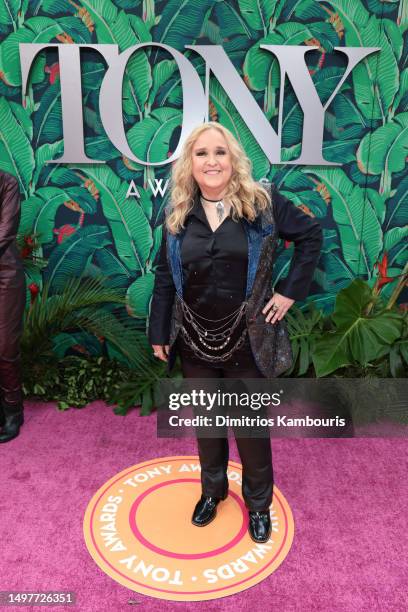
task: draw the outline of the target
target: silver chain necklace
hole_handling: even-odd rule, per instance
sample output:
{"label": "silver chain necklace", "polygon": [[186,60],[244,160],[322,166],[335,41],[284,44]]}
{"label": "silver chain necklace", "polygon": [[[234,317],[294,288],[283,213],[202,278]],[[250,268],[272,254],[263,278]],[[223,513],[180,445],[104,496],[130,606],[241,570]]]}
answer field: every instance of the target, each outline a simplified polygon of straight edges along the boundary
{"label": "silver chain necklace", "polygon": [[201,196],[201,201],[207,202],[216,203],[216,206],[215,206],[219,222],[221,222],[225,215],[225,208],[223,200],[211,200],[207,198],[204,198],[204,196]]}
{"label": "silver chain necklace", "polygon": [[247,332],[245,328],[241,335],[238,339],[236,343],[230,350],[225,353],[221,355],[210,355],[206,353],[200,349],[189,335],[187,331],[183,325],[181,331],[186,341],[192,348],[195,354],[199,357],[207,361],[212,362],[220,362],[228,360],[232,356],[235,351],[241,347],[244,343]]}
{"label": "silver chain necklace", "polygon": [[[226,348],[232,339],[232,335],[240,322],[246,310],[247,302],[244,301],[238,308],[225,317],[217,319],[212,319],[206,318],[193,311],[181,297],[177,295],[177,299],[180,301],[184,318],[191,326],[197,335],[198,341],[205,349],[209,349],[213,351],[220,351]],[[239,348],[243,345],[247,331],[246,328],[242,331],[234,346],[222,354],[218,355],[209,354],[202,350],[191,337],[184,324],[182,324],[181,331],[185,339],[196,355],[208,361],[216,362],[225,361]],[[207,329],[200,323],[199,319],[213,323],[222,323],[218,327]],[[209,342],[214,344],[208,344]]]}

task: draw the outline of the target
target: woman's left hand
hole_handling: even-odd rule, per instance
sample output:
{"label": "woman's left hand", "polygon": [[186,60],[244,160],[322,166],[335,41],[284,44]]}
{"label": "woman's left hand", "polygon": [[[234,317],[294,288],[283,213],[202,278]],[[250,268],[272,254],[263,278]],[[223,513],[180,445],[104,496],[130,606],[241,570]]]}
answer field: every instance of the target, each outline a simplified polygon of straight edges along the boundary
{"label": "woman's left hand", "polygon": [[284,296],[276,292],[275,292],[272,298],[266,304],[262,311],[263,314],[267,314],[265,321],[273,324],[277,321],[281,320],[289,309],[293,304],[295,300]]}

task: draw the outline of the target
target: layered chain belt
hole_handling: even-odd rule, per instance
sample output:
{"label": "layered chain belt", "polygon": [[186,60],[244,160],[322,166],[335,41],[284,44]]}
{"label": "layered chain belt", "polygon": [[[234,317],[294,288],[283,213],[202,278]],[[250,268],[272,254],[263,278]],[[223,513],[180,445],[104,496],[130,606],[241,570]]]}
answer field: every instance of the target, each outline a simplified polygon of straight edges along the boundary
{"label": "layered chain belt", "polygon": [[[217,319],[212,319],[206,318],[193,311],[183,299],[178,296],[181,304],[183,315],[183,323],[181,330],[184,338],[196,355],[202,359],[212,362],[218,362],[225,361],[239,348],[244,344],[245,339],[247,332],[246,327],[242,332],[234,345],[228,350],[222,354],[214,355],[207,353],[203,349],[209,349],[213,351],[222,351],[230,343],[233,333],[238,326],[246,310],[247,304],[245,301],[235,310],[227,316]],[[184,321],[191,325],[197,335],[200,346],[192,339],[185,326]],[[216,325],[210,329],[206,329],[205,325],[209,323]]]}

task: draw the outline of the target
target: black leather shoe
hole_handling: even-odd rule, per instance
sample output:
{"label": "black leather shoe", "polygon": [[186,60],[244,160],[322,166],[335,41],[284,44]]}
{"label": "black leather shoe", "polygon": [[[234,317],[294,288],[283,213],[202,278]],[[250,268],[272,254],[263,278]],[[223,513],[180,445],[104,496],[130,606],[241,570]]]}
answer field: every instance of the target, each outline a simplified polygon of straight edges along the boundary
{"label": "black leather shoe", "polygon": [[24,419],[23,412],[19,412],[19,413],[11,415],[6,415],[4,424],[1,430],[0,435],[0,443],[4,443],[9,441],[15,438],[19,435],[20,427],[24,423]]}
{"label": "black leather shoe", "polygon": [[200,499],[196,505],[192,517],[192,523],[197,526],[204,526],[210,523],[215,517],[217,512],[216,508],[220,501],[226,498],[226,494],[223,498],[206,496],[202,495]]}
{"label": "black leather shoe", "polygon": [[259,543],[264,543],[268,541],[270,537],[272,528],[269,510],[267,511],[249,511],[249,520],[248,531],[251,538],[254,542]]}

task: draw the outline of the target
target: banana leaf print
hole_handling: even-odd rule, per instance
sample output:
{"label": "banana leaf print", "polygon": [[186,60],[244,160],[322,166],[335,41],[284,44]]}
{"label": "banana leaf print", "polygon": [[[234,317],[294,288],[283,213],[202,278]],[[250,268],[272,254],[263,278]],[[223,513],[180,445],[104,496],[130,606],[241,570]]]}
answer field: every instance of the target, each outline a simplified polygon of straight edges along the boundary
{"label": "banana leaf print", "polygon": [[106,166],[82,169],[85,175],[92,180],[99,191],[103,212],[112,232],[113,240],[118,254],[128,268],[133,271],[144,271],[144,267],[149,255],[152,244],[152,231],[147,218],[139,204],[132,198],[126,199],[128,185],[122,182],[112,170]]}
{"label": "banana leaf print", "polygon": [[366,7],[372,12],[376,14],[378,18],[384,16],[393,17],[389,14],[394,13],[394,18],[398,10],[398,5],[401,4],[400,0],[388,0],[388,2],[384,2],[383,0],[365,0]]}
{"label": "banana leaf print", "polygon": [[148,316],[150,300],[152,295],[154,283],[154,274],[150,272],[139,278],[130,285],[127,292],[127,297],[128,311],[131,316],[139,318],[145,318]]}
{"label": "banana leaf print", "polygon": [[54,249],[49,259],[48,264],[44,271],[44,281],[50,284],[50,291],[59,291],[66,285],[67,281],[73,277],[80,277],[87,274],[87,266],[90,262],[96,250],[110,245],[111,241],[109,234],[109,230],[103,226],[91,226],[80,228],[72,235]]}
{"label": "banana leaf print", "polygon": [[342,170],[331,170],[315,170],[311,171],[324,183],[328,191],[334,218],[338,228],[345,262],[353,271],[356,276],[362,274],[371,277],[374,264],[382,247],[382,233],[380,224],[374,211],[370,208],[364,206],[364,192],[359,186],[353,185]]}
{"label": "banana leaf print", "polygon": [[39,244],[46,244],[52,241],[55,237],[55,217],[60,206],[64,205],[78,213],[78,217],[81,213],[94,213],[96,210],[96,203],[89,192],[83,188],[77,187],[68,187],[64,189],[53,187],[43,187],[36,190],[36,195],[29,198],[22,203],[21,212],[21,221],[20,230],[26,235],[32,234],[36,235]]}
{"label": "banana leaf print", "polygon": [[381,23],[375,15],[371,15],[364,7],[360,0],[329,0],[328,3],[339,16],[344,27],[344,37],[346,45],[353,46],[380,47],[382,53],[369,56],[353,70],[353,79],[355,96],[360,110],[367,119],[371,118],[385,120],[388,111],[399,88],[399,78],[398,61],[402,46],[402,37],[397,27],[393,31],[390,39],[390,32],[381,27]]}
{"label": "banana leaf print", "polygon": [[392,197],[387,201],[386,214],[386,219],[383,230],[386,231],[392,227],[397,226],[401,226],[407,223],[408,219],[408,175],[402,179]]}
{"label": "banana leaf print", "polygon": [[100,269],[100,274],[105,276],[107,286],[115,288],[116,287],[126,288],[132,280],[134,276],[119,257],[117,254],[107,247],[103,247],[95,252],[95,261]]}
{"label": "banana leaf print", "polygon": [[202,0],[199,2],[192,2],[189,0],[171,0],[166,3],[159,22],[152,32],[155,41],[166,44],[182,52],[187,40],[191,41],[186,44],[193,44],[193,41],[199,37],[202,27],[203,22],[206,21],[217,0]]}
{"label": "banana leaf print", "polygon": [[256,38],[257,34],[247,23],[235,3],[223,2],[217,2],[214,6],[210,18],[207,23],[203,25],[203,32],[213,44],[224,44],[230,39],[234,37],[236,38],[240,36],[247,40]]}
{"label": "banana leaf print", "polygon": [[31,145],[32,128],[30,119],[22,113],[22,109],[16,102],[9,102],[4,98],[0,98],[0,168],[5,171],[15,176],[19,180],[21,192],[27,197],[30,190],[30,183],[35,163],[34,154]]}
{"label": "banana leaf print", "polygon": [[391,184],[392,174],[400,171],[404,169],[406,164],[406,159],[408,155],[408,113],[401,113],[385,125],[364,137],[357,151],[357,158],[361,171],[365,173],[381,175],[380,192],[389,195],[391,190]]}
{"label": "banana leaf print", "polygon": [[176,128],[181,127],[182,119],[182,113],[177,109],[161,107],[152,111],[150,116],[137,123],[131,128],[127,134],[127,138],[131,149],[139,159],[145,162],[164,162],[168,156],[170,140]]}
{"label": "banana leaf print", "polygon": [[[220,44],[276,132],[279,118],[280,68],[274,55],[259,48],[261,43],[319,47],[306,55],[309,71],[322,103],[328,99],[345,70],[345,61],[333,47],[366,45],[382,49],[357,65],[326,111],[323,150],[324,158],[342,165],[336,168],[271,165],[219,82],[211,75],[209,117],[227,125],[240,140],[252,162],[255,178],[273,180],[281,193],[322,223],[325,240],[309,298],[298,306],[303,310],[310,301],[327,313],[333,310],[337,293],[348,288],[355,277],[363,277],[373,286],[380,278],[380,266],[390,279],[381,289],[381,297],[390,297],[407,262],[408,191],[407,150],[408,80],[408,0],[279,0],[273,1],[163,0],[6,0],[0,3],[0,168],[18,177],[22,199],[21,233],[35,237],[39,255],[49,259],[45,270],[27,271],[27,282],[42,289],[44,279],[53,278],[54,292],[75,275],[104,276],[108,286],[127,293],[127,316],[144,332],[152,289],[155,261],[161,244],[163,212],[170,195],[154,194],[150,188],[155,179],[165,185],[172,169],[167,165],[151,168],[127,159],[109,141],[99,114],[99,90],[108,68],[94,49],[81,51],[81,65],[85,148],[88,156],[105,162],[101,165],[47,164],[63,155],[63,144],[59,67],[56,51],[42,52],[32,66],[27,94],[22,104],[19,43],[42,42],[69,44],[117,44],[121,53],[133,45],[152,41],[167,44],[183,53],[205,84],[206,73],[203,58],[184,46],[196,44]],[[154,162],[166,160],[176,147],[182,120],[183,93],[177,64],[166,51],[146,48],[133,54],[126,67],[123,83],[123,122],[130,148],[139,159]],[[303,113],[289,82],[284,83],[281,160],[289,161],[301,155]],[[59,337],[54,350],[61,356],[76,346],[94,355],[98,342],[91,334],[68,333]],[[293,246],[280,241],[274,275],[275,281],[287,273]],[[103,346],[108,355],[130,363],[112,337]],[[126,197],[130,181],[134,181],[141,197]]]}

